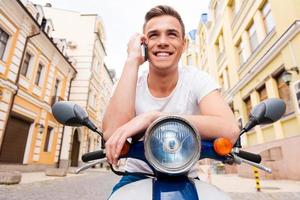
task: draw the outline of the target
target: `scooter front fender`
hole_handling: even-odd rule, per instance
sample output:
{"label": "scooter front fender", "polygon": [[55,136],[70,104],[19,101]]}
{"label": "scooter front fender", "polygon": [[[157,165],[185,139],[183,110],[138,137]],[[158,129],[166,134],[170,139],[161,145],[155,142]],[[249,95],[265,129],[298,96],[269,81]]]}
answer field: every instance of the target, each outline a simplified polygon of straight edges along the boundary
{"label": "scooter front fender", "polygon": [[[141,200],[139,199],[148,200],[154,200],[152,199],[159,200],[157,199],[166,200],[173,199],[173,200],[182,199],[182,196],[177,196],[179,197],[174,199],[174,196],[169,196],[173,198],[168,198],[169,195],[163,195],[163,198],[159,198],[158,199],[157,194],[153,194],[153,189],[154,185],[153,179],[148,178],[150,179],[145,179],[128,184],[120,188],[115,192],[113,193],[109,199],[110,200]],[[216,187],[214,186],[198,180],[193,180],[194,183],[191,183],[195,186],[195,190],[197,194],[193,194],[192,196],[195,195],[200,200],[216,200],[214,199],[223,200],[230,200],[231,198],[227,194]],[[162,197],[161,193],[159,196]],[[158,182],[154,183],[157,184]]]}

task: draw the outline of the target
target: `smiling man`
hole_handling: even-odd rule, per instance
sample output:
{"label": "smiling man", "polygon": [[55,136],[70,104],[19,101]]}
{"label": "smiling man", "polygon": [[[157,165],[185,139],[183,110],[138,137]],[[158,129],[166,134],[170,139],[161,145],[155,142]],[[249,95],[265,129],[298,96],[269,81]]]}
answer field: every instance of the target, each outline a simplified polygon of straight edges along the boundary
{"label": "smiling man", "polygon": [[[168,6],[157,6],[146,12],[143,34],[136,34],[132,36],[128,44],[128,56],[121,77],[111,98],[103,120],[103,129],[106,142],[106,151],[108,161],[112,164],[117,164],[118,158],[123,146],[128,138],[132,137],[139,133],[143,132],[153,121],[162,116],[175,114],[184,117],[197,128],[201,137],[207,139],[220,137],[224,137],[230,139],[234,143],[238,136],[239,130],[232,112],[218,91],[219,87],[209,75],[192,67],[187,68],[179,67],[178,64],[185,47],[185,41],[184,37],[185,30],[184,25],[180,16],[174,9]],[[141,172],[152,173],[147,165],[141,161],[128,159],[125,169],[130,172]],[[145,62],[141,50],[141,44],[147,44],[148,50],[149,71],[138,77],[139,66]],[[115,186],[114,190],[128,183],[138,180],[139,178],[131,176],[126,176],[121,179],[120,183]]]}

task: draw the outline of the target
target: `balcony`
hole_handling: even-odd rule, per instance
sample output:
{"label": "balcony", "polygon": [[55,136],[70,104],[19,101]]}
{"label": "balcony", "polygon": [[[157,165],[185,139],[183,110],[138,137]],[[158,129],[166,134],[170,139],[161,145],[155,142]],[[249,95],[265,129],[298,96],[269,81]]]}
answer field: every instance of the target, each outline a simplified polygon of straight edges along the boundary
{"label": "balcony", "polygon": [[52,96],[51,99],[51,103],[50,101],[51,108],[56,102],[60,101],[63,101],[64,99],[62,97],[58,96]]}

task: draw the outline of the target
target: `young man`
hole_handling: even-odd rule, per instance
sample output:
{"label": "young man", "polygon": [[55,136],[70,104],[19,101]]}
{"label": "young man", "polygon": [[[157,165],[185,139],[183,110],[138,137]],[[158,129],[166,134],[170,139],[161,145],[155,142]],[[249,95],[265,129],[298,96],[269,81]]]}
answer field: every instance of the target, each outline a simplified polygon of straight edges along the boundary
{"label": "young man", "polygon": [[[185,41],[184,37],[185,31],[184,25],[180,16],[174,9],[168,6],[156,6],[147,12],[143,29],[143,34],[136,34],[132,36],[128,44],[128,56],[120,79],[107,108],[103,121],[104,136],[106,141],[106,151],[108,161],[112,164],[116,164],[122,148],[127,139],[143,131],[156,119],[162,116],[173,114],[179,115],[185,118],[197,128],[202,138],[210,139],[208,138],[224,137],[228,138],[234,143],[238,137],[239,131],[238,127],[232,112],[218,91],[219,87],[209,75],[194,68],[179,68],[178,63],[185,47]],[[138,78],[139,66],[145,62],[141,52],[141,43],[147,44],[148,50],[149,71]],[[136,171],[149,172],[150,169],[144,164],[135,160],[128,160],[126,168],[127,171]],[[130,179],[122,182],[128,182],[135,181]]]}

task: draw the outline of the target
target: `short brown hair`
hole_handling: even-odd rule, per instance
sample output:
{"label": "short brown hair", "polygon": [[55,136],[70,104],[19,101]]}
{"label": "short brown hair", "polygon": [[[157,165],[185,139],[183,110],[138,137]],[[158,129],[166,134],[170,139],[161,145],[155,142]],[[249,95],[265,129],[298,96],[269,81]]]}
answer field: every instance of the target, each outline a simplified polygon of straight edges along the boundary
{"label": "short brown hair", "polygon": [[185,35],[185,27],[181,17],[179,13],[173,8],[169,6],[165,5],[159,5],[157,6],[152,8],[146,13],[145,18],[144,24],[143,26],[143,30],[144,30],[146,25],[152,18],[166,15],[174,17],[178,20],[181,26],[182,33],[183,39]]}

